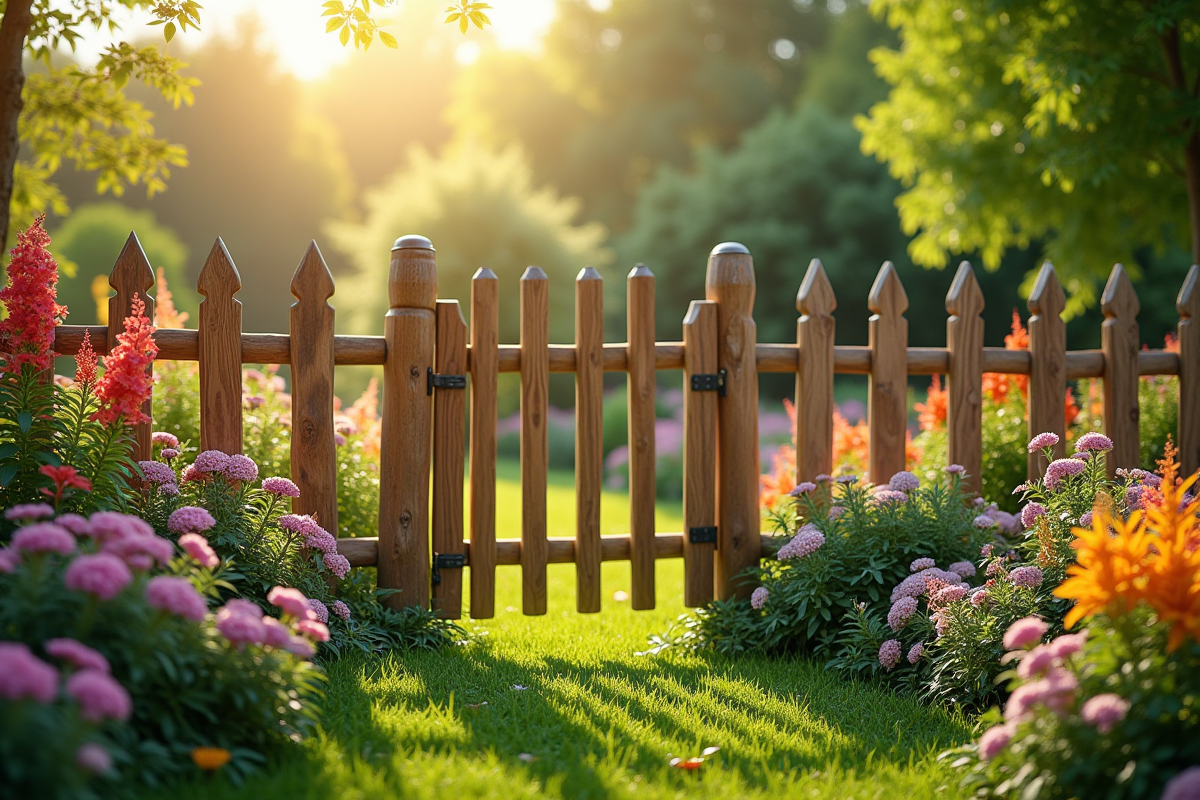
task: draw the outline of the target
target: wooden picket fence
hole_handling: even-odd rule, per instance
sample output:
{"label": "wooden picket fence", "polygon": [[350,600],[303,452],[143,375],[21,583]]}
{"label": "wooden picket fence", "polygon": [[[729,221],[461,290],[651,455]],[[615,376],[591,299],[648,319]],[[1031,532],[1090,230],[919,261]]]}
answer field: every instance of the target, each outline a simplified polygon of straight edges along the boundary
{"label": "wooden picket fence", "polygon": [[[655,342],[655,280],[648,268],[638,266],[627,276],[627,342],[605,343],[601,276],[587,268],[576,279],[575,343],[549,343],[548,276],[531,266],[520,279],[520,344],[498,343],[498,276],[483,268],[472,279],[469,332],[457,301],[438,300],[434,248],[423,236],[404,236],[392,248],[384,336],[343,336],[334,334],[334,281],[314,241],[293,276],[290,335],[242,333],[239,273],[219,238],[201,271],[198,330],[159,330],[159,359],[199,362],[202,449],[242,451],[242,364],[291,364],[292,376],[291,475],[302,491],[292,510],[313,515],[330,531],[337,531],[333,371],[339,365],[383,365],[379,536],[339,539],[339,549],[354,566],[378,566],[378,585],[400,591],[388,600],[396,606],[431,604],[447,618],[461,617],[464,566],[470,573],[470,616],[493,617],[497,565],[521,565],[524,614],[547,612],[547,563],[575,563],[579,612],[600,610],[602,561],[631,561],[633,609],[654,608],[656,559],[684,558],[686,605],[750,592],[733,579],[760,556],[758,374],[767,372],[796,374],[797,480],[831,472],[834,373],[868,374],[869,480],[879,483],[904,468],[908,375],[948,375],[949,461],[964,465],[976,487],[981,466],[982,373],[1029,375],[1029,434],[1052,430],[1064,438],[1064,397],[1068,379],[1103,378],[1104,427],[1115,443],[1109,469],[1138,464],[1138,376],[1179,375],[1179,446],[1185,471],[1200,469],[1200,268],[1193,265],[1178,296],[1180,353],[1139,349],[1137,296],[1123,267],[1115,266],[1103,294],[1102,349],[1066,351],[1063,291],[1050,264],[1044,265],[1031,295],[1028,351],[983,347],[982,295],[969,264],[960,265],[947,297],[947,339],[945,348],[907,347],[907,298],[893,265],[885,262],[869,294],[869,345],[834,346],[836,300],[820,261],[813,260],[799,288],[796,343],[760,344],[752,314],[756,283],[751,256],[742,244],[722,243],[708,257],[705,300],[693,301],[682,325],[682,342]],[[658,370],[682,370],[685,397],[684,528],[680,534],[655,531],[655,398]],[[573,538],[547,538],[548,382],[551,371],[576,374],[576,532]],[[600,536],[603,372],[628,372],[630,535]],[[520,373],[522,522],[519,538],[496,539],[497,375]],[[75,355],[86,329],[101,354],[114,342],[135,291],[153,308],[154,273],[132,233],[112,272],[108,327],[59,326],[54,347],[62,355]],[[152,422],[138,427],[138,458],[149,458]],[[1044,467],[1030,455],[1030,476]],[[463,508],[469,492],[469,525]]]}

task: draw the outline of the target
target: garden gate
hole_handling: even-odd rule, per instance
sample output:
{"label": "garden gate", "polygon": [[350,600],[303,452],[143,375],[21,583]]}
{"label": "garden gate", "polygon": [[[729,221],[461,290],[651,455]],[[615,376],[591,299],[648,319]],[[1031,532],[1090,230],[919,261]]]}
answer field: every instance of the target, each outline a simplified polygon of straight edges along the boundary
{"label": "garden gate", "polygon": [[[469,333],[457,301],[438,300],[434,247],[421,236],[404,236],[392,248],[384,336],[343,336],[334,334],[333,279],[313,241],[293,277],[290,334],[242,333],[238,270],[219,238],[200,273],[198,330],[158,330],[159,359],[199,362],[202,449],[242,452],[242,364],[291,364],[292,376],[291,476],[302,491],[292,510],[312,514],[330,531],[337,531],[334,370],[337,365],[383,365],[381,480],[378,537],[340,538],[339,550],[355,566],[377,566],[380,587],[401,590],[388,600],[395,605],[432,604],[444,617],[461,617],[463,568],[470,570],[470,616],[493,617],[496,565],[521,565],[524,614],[546,613],[548,563],[575,563],[579,612],[600,610],[600,562],[631,561],[633,608],[655,607],[655,560],[683,557],[687,606],[751,591],[732,578],[760,558],[758,373],[796,373],[797,481],[832,471],[833,374],[868,374],[869,480],[882,483],[904,467],[908,375],[948,374],[949,461],[963,465],[977,483],[981,464],[982,373],[1029,375],[1029,433],[1066,431],[1063,399],[1068,379],[1103,378],[1104,430],[1115,442],[1108,469],[1138,464],[1138,376],[1179,375],[1179,453],[1185,474],[1200,469],[1200,267],[1192,266],[1177,299],[1179,353],[1139,349],[1138,300],[1123,266],[1115,265],[1103,294],[1102,349],[1066,351],[1063,291],[1050,264],[1043,266],[1029,300],[1029,348],[1023,352],[983,346],[983,298],[969,263],[960,265],[947,296],[947,338],[945,348],[907,347],[906,295],[892,263],[884,263],[869,294],[869,345],[834,346],[836,300],[820,261],[813,260],[799,289],[796,343],[758,344],[752,311],[756,285],[750,252],[738,243],[719,244],[708,257],[705,300],[693,301],[683,323],[682,342],[655,342],[655,277],[642,265],[627,276],[627,342],[604,342],[601,276],[592,268],[581,271],[575,283],[575,343],[549,343],[548,278],[537,266],[527,269],[520,281],[520,344],[498,342],[498,278],[483,268],[472,279]],[[655,531],[655,371],[683,369],[685,398],[684,533]],[[576,536],[547,538],[548,376],[553,371],[576,374]],[[605,371],[628,373],[631,516],[629,536],[601,536],[599,524],[602,469],[602,378]],[[520,373],[522,521],[520,539],[497,539],[495,525],[497,374]],[[131,234],[112,271],[108,326],[58,326],[55,352],[74,356],[87,330],[98,353],[107,353],[137,292],[152,315],[154,275],[135,235]],[[150,458],[151,422],[138,428],[138,459]],[[1040,474],[1039,455],[1030,455],[1029,474]],[[470,464],[465,463],[469,392]],[[463,501],[469,491],[471,515],[466,527]]]}

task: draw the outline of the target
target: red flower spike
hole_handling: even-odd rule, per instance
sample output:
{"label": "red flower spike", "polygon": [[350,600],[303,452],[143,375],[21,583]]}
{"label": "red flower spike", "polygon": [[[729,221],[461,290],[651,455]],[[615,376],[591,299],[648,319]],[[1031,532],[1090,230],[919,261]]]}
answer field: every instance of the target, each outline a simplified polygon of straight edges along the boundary
{"label": "red flower spike", "polygon": [[95,393],[102,406],[91,418],[109,426],[122,418],[126,425],[135,425],[149,420],[142,410],[143,404],[152,396],[153,378],[147,371],[159,351],[153,339],[154,327],[145,314],[145,302],[135,292],[133,296],[131,314],[124,321],[124,332],[117,336],[118,343],[104,359],[105,373],[97,384]]}
{"label": "red flower spike", "polygon": [[77,367],[75,377],[77,383],[89,386],[95,382],[97,371],[98,356],[91,345],[90,332],[85,330],[84,338],[76,357]]}
{"label": "red flower spike", "polygon": [[24,364],[30,364],[38,371],[49,369],[53,361],[54,328],[67,315],[67,308],[56,302],[57,293],[58,267],[47,248],[50,238],[43,228],[44,215],[40,215],[29,228],[18,234],[18,245],[11,250],[11,259],[8,269],[8,284],[0,293],[0,300],[5,304],[8,314],[0,323],[0,355],[5,361],[4,372],[19,373]]}

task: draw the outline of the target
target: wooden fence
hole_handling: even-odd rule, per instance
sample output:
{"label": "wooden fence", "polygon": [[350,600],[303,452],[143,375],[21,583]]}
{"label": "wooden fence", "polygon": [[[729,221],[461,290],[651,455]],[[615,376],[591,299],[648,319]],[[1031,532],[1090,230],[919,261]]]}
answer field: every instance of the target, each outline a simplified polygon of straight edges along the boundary
{"label": "wooden fence", "polygon": [[[893,265],[885,262],[869,294],[869,345],[834,346],[836,300],[820,261],[813,260],[799,288],[796,343],[760,344],[752,314],[756,284],[751,256],[742,244],[722,243],[708,257],[705,300],[693,301],[682,325],[682,342],[655,342],[655,278],[643,265],[628,273],[626,343],[604,342],[601,276],[587,268],[576,279],[575,343],[565,345],[548,342],[548,276],[531,266],[520,279],[520,344],[498,343],[498,276],[483,268],[472,279],[470,335],[457,301],[438,300],[434,248],[421,236],[404,236],[392,248],[383,337],[334,335],[333,280],[314,241],[294,274],[289,335],[242,333],[238,270],[219,239],[201,270],[198,330],[158,330],[159,359],[199,362],[202,448],[242,451],[242,363],[292,365],[292,477],[302,490],[293,510],[314,515],[330,531],[338,531],[333,403],[334,369],[340,365],[383,365],[381,480],[378,537],[340,538],[339,549],[354,566],[377,566],[379,586],[401,590],[388,601],[398,606],[430,603],[446,617],[461,616],[464,566],[470,573],[470,616],[493,617],[496,565],[521,565],[524,614],[544,614],[547,606],[547,563],[575,563],[579,612],[600,610],[600,562],[631,561],[631,603],[636,610],[655,607],[655,560],[683,557],[687,606],[750,591],[732,578],[760,558],[758,373],[796,373],[798,481],[831,472],[834,373],[869,375],[869,480],[882,483],[904,468],[907,376],[948,374],[949,461],[964,465],[977,487],[981,463],[982,373],[1029,375],[1029,433],[1065,431],[1063,400],[1068,379],[1103,378],[1104,428],[1116,444],[1108,467],[1135,466],[1138,459],[1138,375],[1179,375],[1179,442],[1184,470],[1200,469],[1200,268],[1193,265],[1178,296],[1180,353],[1139,349],[1137,296],[1123,267],[1115,266],[1103,294],[1102,349],[1066,351],[1063,293],[1051,265],[1043,266],[1029,301],[1029,348],[1025,352],[983,347],[983,297],[968,263],[960,265],[949,292],[946,348],[907,347],[906,295]],[[682,370],[685,399],[684,533],[659,533],[655,528],[655,395],[658,370]],[[547,538],[548,382],[550,372],[576,374],[576,536]],[[600,536],[603,372],[627,372],[631,515],[629,536]],[[497,377],[502,371],[521,374],[521,538],[497,539],[495,521]],[[152,313],[154,276],[135,235],[131,235],[112,272],[108,327],[59,326],[56,352],[73,356],[88,329],[98,352],[107,352],[137,292]],[[151,423],[138,427],[139,458],[149,458]],[[469,393],[470,464],[465,464]],[[1031,455],[1030,475],[1043,468]],[[463,508],[469,491],[469,526]]]}

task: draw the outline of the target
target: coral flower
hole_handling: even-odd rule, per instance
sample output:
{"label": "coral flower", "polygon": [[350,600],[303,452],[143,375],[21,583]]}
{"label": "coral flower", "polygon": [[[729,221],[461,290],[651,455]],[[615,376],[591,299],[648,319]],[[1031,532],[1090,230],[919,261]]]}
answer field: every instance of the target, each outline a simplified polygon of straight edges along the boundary
{"label": "coral flower", "polygon": [[150,421],[142,406],[151,396],[154,381],[148,370],[159,350],[152,337],[155,329],[145,314],[145,303],[135,292],[132,302],[131,313],[124,321],[124,332],[117,336],[118,343],[104,359],[105,374],[97,383],[95,393],[101,404],[99,408],[91,418],[109,426],[122,418],[127,426]]}
{"label": "coral flower", "polygon": [[6,307],[7,315],[0,323],[0,354],[5,362],[3,371],[19,373],[23,365],[30,364],[36,372],[48,369],[53,363],[54,328],[66,316],[67,308],[56,303],[58,272],[57,264],[47,249],[50,238],[43,228],[44,214],[26,230],[18,234],[18,245],[10,251],[12,257],[7,270],[8,284],[0,293],[0,299]]}
{"label": "coral flower", "polygon": [[84,337],[76,356],[76,370],[75,381],[79,384],[90,387],[96,381],[98,357],[91,344],[90,331],[85,330]]}
{"label": "coral flower", "polygon": [[224,748],[214,747],[197,747],[191,751],[192,760],[200,769],[211,772],[219,769],[229,762],[231,758],[230,752]]}

